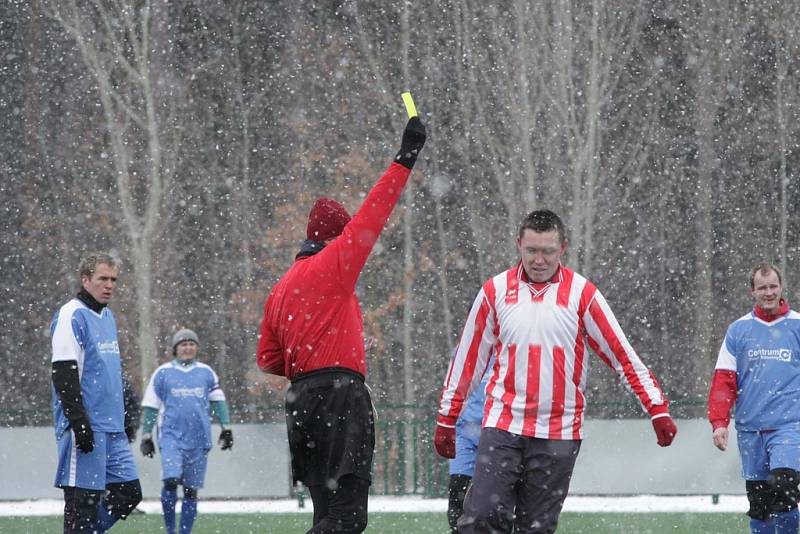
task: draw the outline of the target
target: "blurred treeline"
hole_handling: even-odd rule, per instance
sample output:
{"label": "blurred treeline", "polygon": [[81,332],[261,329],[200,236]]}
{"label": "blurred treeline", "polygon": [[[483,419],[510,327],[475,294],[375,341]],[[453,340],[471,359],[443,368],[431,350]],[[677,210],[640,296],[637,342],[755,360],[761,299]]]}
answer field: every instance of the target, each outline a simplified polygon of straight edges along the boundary
{"label": "blurred treeline", "polygon": [[[265,294],[291,262],[304,236],[306,215],[315,196],[334,196],[353,212],[396,151],[406,120],[399,93],[411,89],[430,136],[403,198],[368,263],[360,283],[366,335],[376,340],[369,352],[369,379],[377,404],[417,404],[432,418],[448,359],[475,293],[486,278],[516,263],[515,236],[520,219],[531,209],[549,207],[562,215],[570,227],[568,264],[595,282],[608,299],[631,342],[659,378],[678,415],[699,417],[725,326],[751,308],[746,275],[756,258],[765,257],[783,266],[790,305],[798,294],[798,138],[800,10],[795,1],[552,1],[222,1],[11,0],[0,4],[0,201],[2,293],[0,304],[0,409],[45,410],[49,402],[49,322],[56,308],[78,289],[76,267],[83,251],[110,249],[124,260],[120,289],[112,305],[119,322],[124,363],[138,390],[156,364],[170,357],[169,338],[178,327],[190,327],[201,335],[201,358],[218,370],[234,412],[245,418],[281,417],[283,379],[262,376],[255,364],[255,345]],[[639,411],[598,358],[592,358],[590,416],[636,415]],[[5,424],[49,421],[24,417],[3,417]]]}

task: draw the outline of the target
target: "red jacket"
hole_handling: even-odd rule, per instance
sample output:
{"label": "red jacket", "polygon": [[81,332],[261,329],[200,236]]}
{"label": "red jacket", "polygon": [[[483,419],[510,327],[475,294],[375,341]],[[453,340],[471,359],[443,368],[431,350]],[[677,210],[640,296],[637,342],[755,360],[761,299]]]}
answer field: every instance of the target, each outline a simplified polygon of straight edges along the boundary
{"label": "red jacket", "polygon": [[292,379],[301,374],[324,368],[342,367],[366,374],[365,352],[361,308],[354,291],[361,272],[371,251],[400,196],[411,170],[397,163],[392,163],[383,176],[379,179],[340,236],[315,255],[299,258],[276,284],[266,299],[257,350],[257,363],[262,371]]}

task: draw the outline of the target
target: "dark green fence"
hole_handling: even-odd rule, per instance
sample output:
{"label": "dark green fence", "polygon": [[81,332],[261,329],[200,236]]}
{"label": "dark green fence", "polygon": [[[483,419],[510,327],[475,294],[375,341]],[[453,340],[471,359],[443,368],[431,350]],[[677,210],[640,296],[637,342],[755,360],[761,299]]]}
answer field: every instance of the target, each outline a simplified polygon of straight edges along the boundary
{"label": "dark green fence", "polygon": [[420,407],[408,407],[407,410],[413,414],[402,413],[392,418],[386,417],[386,413],[399,408],[404,411],[403,407],[392,407],[390,411],[384,408],[382,417],[381,408],[375,425],[376,435],[376,448],[373,466],[373,476],[372,493],[383,495],[422,495],[432,497],[446,496],[449,476],[447,462],[436,454],[433,448],[433,437],[434,427],[433,412],[429,407],[424,414]]}

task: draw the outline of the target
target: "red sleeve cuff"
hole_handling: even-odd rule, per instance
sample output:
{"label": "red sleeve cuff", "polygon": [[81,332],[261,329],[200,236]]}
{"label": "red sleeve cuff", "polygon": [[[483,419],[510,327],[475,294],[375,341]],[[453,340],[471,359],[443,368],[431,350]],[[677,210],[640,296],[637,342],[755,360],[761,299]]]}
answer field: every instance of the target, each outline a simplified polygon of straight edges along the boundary
{"label": "red sleeve cuff", "polygon": [[649,411],[651,418],[655,416],[665,414],[669,415],[668,405],[667,403],[659,405],[653,405]]}
{"label": "red sleeve cuff", "polygon": [[456,424],[457,418],[450,416],[438,415],[437,420],[437,425],[449,428],[454,428]]}
{"label": "red sleeve cuff", "polygon": [[710,422],[712,426],[712,431],[714,431],[718,429],[719,428],[727,428],[729,424],[729,420],[714,420]]}

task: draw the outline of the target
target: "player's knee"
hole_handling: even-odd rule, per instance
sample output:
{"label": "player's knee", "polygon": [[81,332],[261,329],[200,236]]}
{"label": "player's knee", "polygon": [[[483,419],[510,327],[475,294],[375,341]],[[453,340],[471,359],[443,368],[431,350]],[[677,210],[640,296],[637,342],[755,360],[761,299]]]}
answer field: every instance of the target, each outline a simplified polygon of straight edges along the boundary
{"label": "player's knee", "polygon": [[771,486],[767,480],[746,480],[746,492],[750,507],[747,513],[750,518],[766,521],[769,517],[772,511],[773,491]]}
{"label": "player's knee", "polygon": [[177,490],[177,488],[180,482],[180,479],[176,478],[168,478],[163,481],[163,486],[165,490],[169,491],[173,491]]}
{"label": "player's knee", "polygon": [[192,500],[196,500],[198,492],[197,488],[188,487],[184,486],[183,493],[184,499]]}
{"label": "player's knee", "polygon": [[106,498],[106,504],[109,514],[118,519],[125,519],[136,507],[142,501],[142,494],[140,482],[138,479],[121,483],[117,483],[106,485],[109,492]]}
{"label": "player's knee", "polygon": [[800,497],[800,490],[797,485],[800,484],[800,473],[792,469],[786,468],[780,468],[771,471],[769,482],[773,492],[772,512],[784,512],[797,508]]}

